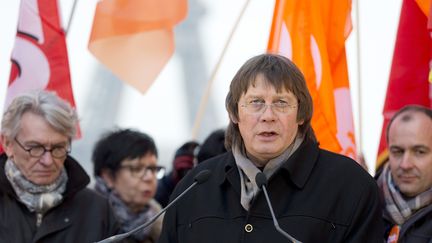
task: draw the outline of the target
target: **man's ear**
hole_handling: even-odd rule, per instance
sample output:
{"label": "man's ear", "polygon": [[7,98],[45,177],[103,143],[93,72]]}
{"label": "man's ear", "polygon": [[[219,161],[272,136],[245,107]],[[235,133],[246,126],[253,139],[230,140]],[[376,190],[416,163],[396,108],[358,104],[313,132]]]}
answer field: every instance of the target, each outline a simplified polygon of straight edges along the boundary
{"label": "man's ear", "polygon": [[233,115],[229,114],[229,117],[231,121],[235,124],[239,123],[238,122],[238,118],[237,120]]}
{"label": "man's ear", "polygon": [[6,154],[9,158],[13,157],[13,147],[12,149],[13,144],[11,140],[6,136],[2,134],[1,133],[0,140],[2,147]]}
{"label": "man's ear", "polygon": [[298,125],[303,125],[304,124],[304,120],[302,118],[299,122],[298,120]]}
{"label": "man's ear", "polygon": [[103,169],[101,173],[101,177],[105,182],[109,188],[113,188],[115,179],[113,174],[110,170],[106,169]]}

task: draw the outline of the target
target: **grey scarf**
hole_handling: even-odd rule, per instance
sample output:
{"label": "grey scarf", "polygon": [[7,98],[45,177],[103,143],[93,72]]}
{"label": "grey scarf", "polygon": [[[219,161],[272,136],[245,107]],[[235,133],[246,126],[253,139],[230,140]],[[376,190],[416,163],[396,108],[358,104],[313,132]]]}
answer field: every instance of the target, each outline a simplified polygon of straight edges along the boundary
{"label": "grey scarf", "polygon": [[[128,232],[143,224],[147,222],[160,211],[160,207],[158,203],[153,199],[148,203],[148,205],[139,212],[136,213],[131,211],[128,207],[117,194],[114,190],[110,189],[102,178],[98,176],[96,176],[95,190],[107,197],[112,207],[117,219],[120,223],[121,233]],[[131,236],[136,240],[141,241],[148,240],[151,236],[152,226],[140,230]]]}
{"label": "grey scarf", "polygon": [[61,203],[63,199],[63,194],[65,191],[68,178],[67,173],[63,167],[61,174],[52,184],[46,185],[37,185],[26,179],[21,172],[16,166],[12,160],[8,159],[5,165],[5,173],[8,180],[11,184],[20,201],[30,210],[28,211],[44,214],[45,212]]}
{"label": "grey scarf", "polygon": [[[255,180],[255,177],[260,171],[250,159],[246,155],[246,151],[240,151],[240,149],[234,146],[232,150],[239,171],[241,184],[241,204],[245,210],[249,210],[250,204],[255,196],[256,196],[259,190]],[[269,179],[280,167],[298,148],[301,144],[303,140],[303,136],[299,135],[289,147],[279,156],[268,161],[263,170],[263,172]]]}
{"label": "grey scarf", "polygon": [[390,169],[388,163],[384,167],[383,171],[378,180],[378,185],[382,192],[384,196],[385,202],[385,209],[394,221],[396,223],[399,225],[403,224],[408,218],[418,210],[432,203],[432,188],[416,196],[411,198],[407,198],[402,195],[397,187],[394,183],[392,178]]}

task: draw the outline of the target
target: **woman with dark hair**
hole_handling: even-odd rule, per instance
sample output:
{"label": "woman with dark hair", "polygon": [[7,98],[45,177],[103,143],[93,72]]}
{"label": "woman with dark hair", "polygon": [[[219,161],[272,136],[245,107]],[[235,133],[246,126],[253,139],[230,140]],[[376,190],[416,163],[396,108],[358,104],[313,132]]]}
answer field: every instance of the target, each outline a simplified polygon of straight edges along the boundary
{"label": "woman with dark hair", "polygon": [[[136,131],[126,129],[110,132],[103,136],[97,143],[94,149],[92,158],[94,165],[94,173],[96,180],[95,190],[107,197],[121,226],[121,233],[127,232],[145,223],[161,210],[160,205],[153,199],[157,188],[157,179],[164,174],[164,168],[157,165],[157,151],[156,146],[152,138],[146,134]],[[139,231],[127,239],[126,242],[156,242],[159,236],[162,222],[162,218],[159,218],[152,226]]]}

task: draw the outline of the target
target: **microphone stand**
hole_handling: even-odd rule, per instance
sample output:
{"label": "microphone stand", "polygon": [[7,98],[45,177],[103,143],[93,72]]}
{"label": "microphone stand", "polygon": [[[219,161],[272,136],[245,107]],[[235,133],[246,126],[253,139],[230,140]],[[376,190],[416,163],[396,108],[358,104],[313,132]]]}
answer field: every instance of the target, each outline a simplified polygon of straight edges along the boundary
{"label": "microphone stand", "polygon": [[293,237],[288,234],[288,233],[281,229],[276,218],[272,207],[271,206],[269,197],[265,186],[262,187],[265,196],[268,203],[268,204],[276,230],[287,238],[294,243],[302,243],[302,242],[297,240]]}
{"label": "microphone stand", "polygon": [[117,242],[131,235],[140,230],[149,226],[150,225],[162,214],[175,203],[185,194],[195,186],[204,182],[208,179],[210,175],[210,171],[208,170],[203,170],[195,176],[194,181],[189,187],[180,194],[173,200],[162,210],[157,214],[150,219],[149,221],[144,224],[139,226],[132,230],[131,231],[116,235],[112,236],[101,241],[95,242],[98,243],[106,243]]}
{"label": "microphone stand", "polygon": [[276,230],[287,238],[294,243],[301,243],[303,242],[299,241],[290,235],[281,228],[280,227],[277,220],[272,207],[271,202],[266,189],[267,181],[267,179],[264,173],[261,172],[256,175],[255,179],[258,187],[262,189],[264,193],[268,206],[269,207],[273,222],[276,229]]}

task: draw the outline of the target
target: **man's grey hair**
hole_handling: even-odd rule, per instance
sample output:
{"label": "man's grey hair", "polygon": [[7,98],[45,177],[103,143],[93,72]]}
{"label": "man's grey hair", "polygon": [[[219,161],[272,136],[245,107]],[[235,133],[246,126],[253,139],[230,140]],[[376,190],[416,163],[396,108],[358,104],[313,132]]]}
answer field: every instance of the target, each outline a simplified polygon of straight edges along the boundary
{"label": "man's grey hair", "polygon": [[16,137],[20,129],[21,122],[20,122],[23,115],[28,112],[41,116],[53,129],[71,139],[75,136],[78,119],[76,112],[70,105],[68,102],[58,97],[55,93],[48,91],[31,91],[33,92],[24,93],[14,98],[4,113],[1,122],[1,133],[6,137],[12,139]]}

